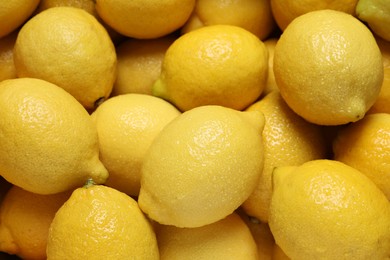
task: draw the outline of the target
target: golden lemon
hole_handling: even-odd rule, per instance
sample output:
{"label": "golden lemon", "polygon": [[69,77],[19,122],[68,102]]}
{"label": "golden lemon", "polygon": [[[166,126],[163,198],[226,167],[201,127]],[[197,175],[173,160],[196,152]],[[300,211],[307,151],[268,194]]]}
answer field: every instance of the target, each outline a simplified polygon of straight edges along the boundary
{"label": "golden lemon", "polygon": [[295,259],[388,259],[390,255],[390,204],[383,192],[367,177],[359,171],[343,163],[332,160],[314,160],[298,166],[286,166],[275,169],[273,183],[274,190],[271,201],[269,223],[276,242],[288,257]]}
{"label": "golden lemon", "polygon": [[275,47],[274,56],[274,68],[275,79],[281,94],[289,106],[298,114],[312,123],[323,125],[339,125],[354,122],[364,117],[365,113],[375,102],[379,94],[383,79],[383,66],[381,53],[373,35],[367,27],[356,18],[343,12],[332,10],[321,10],[307,13],[300,16],[293,20],[282,34]]}
{"label": "golden lemon", "polygon": [[154,140],[145,156],[141,170],[141,187],[138,202],[142,210],[152,219],[162,224],[173,225],[179,227],[198,227],[218,221],[230,214],[242,204],[254,190],[263,166],[263,145],[261,135],[264,124],[264,117],[259,111],[243,112],[220,106],[202,106],[187,111],[177,117],[166,126]]}
{"label": "golden lemon", "polygon": [[99,156],[98,138],[96,128],[87,112],[76,99],[63,89],[53,84],[40,79],[26,78],[3,80],[0,84],[0,174],[8,181],[28,191],[40,194],[58,193],[83,184],[87,179],[91,178],[98,183],[102,183],[108,178],[108,172],[100,161]]}

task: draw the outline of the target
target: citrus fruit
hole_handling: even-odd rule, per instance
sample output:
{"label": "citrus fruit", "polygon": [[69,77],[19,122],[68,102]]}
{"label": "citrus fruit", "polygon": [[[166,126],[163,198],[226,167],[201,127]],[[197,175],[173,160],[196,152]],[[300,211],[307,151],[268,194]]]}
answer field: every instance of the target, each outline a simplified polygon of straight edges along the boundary
{"label": "citrus fruit", "polygon": [[381,53],[373,35],[367,27],[356,18],[343,12],[332,10],[321,10],[307,13],[300,16],[293,20],[282,34],[275,47],[274,56],[274,69],[275,79],[281,94],[289,106],[298,114],[312,123],[323,125],[339,125],[354,122],[364,117],[365,113],[375,102],[379,94],[383,79],[383,66]]}
{"label": "citrus fruit", "polygon": [[256,100],[262,92],[266,83],[268,72],[268,57],[267,50],[263,42],[250,32],[240,27],[229,25],[213,25],[201,28],[182,35],[169,47],[163,60],[160,77],[153,86],[153,94],[171,102],[182,111],[204,105],[218,105],[240,110],[244,109]]}
{"label": "citrus fruit", "polygon": [[114,46],[104,27],[90,14],[81,8],[61,6],[50,8],[36,15],[23,25],[19,33],[14,48],[14,58],[16,70],[18,77],[30,77],[42,79],[58,85],[70,93],[87,109],[93,109],[103,100],[110,95],[116,75],[116,55]]}
{"label": "citrus fruit", "polygon": [[387,41],[390,41],[390,3],[385,0],[359,0],[356,7],[356,13],[357,17],[368,24],[369,28],[373,31],[379,36]]}
{"label": "citrus fruit", "polygon": [[264,124],[263,115],[259,112],[243,112],[220,106],[213,106],[209,105],[195,108],[185,112],[174,119],[166,126],[154,140],[145,156],[141,169],[141,187],[138,202],[142,210],[152,219],[162,224],[173,225],[179,227],[198,227],[216,222],[230,214],[243,203],[253,191],[259,178],[263,163],[263,147],[261,134]]}
{"label": "citrus fruit", "polygon": [[370,114],[366,116],[361,120],[355,123],[351,124],[339,131],[333,143],[334,159],[340,161],[357,169],[370,178],[383,192],[390,201],[390,118],[390,114],[384,113],[378,113],[376,114]]}
{"label": "citrus fruit", "polygon": [[168,36],[162,37],[155,39],[147,39],[143,40],[135,39],[128,39],[120,43],[116,48],[118,61],[117,66],[117,77],[113,87],[112,94],[110,95],[114,96],[122,94],[133,93],[147,94],[152,95],[152,88],[153,84],[158,78],[161,72],[161,65],[166,51],[176,38],[173,34]]}
{"label": "citrus fruit", "polygon": [[26,78],[18,78],[1,81],[0,86],[0,173],[7,181],[28,191],[40,194],[58,193],[83,184],[89,177],[98,183],[103,183],[109,174],[99,159],[99,149],[96,129],[88,113],[74,97],[60,87],[40,79]]}
{"label": "citrus fruit", "polygon": [[326,156],[327,148],[321,127],[310,123],[306,121],[293,112],[284,101],[279,92],[276,91],[269,94],[249,107],[246,111],[259,111],[263,113],[265,118],[265,125],[262,134],[264,150],[264,167],[258,183],[254,191],[243,204],[242,207],[249,215],[255,217],[264,222],[268,222],[269,209],[272,193],[272,171],[276,167],[291,165],[299,165],[307,161],[324,158]]}
{"label": "citrus fruit", "polygon": [[70,193],[69,191],[48,195],[40,195],[26,191],[14,185],[8,192],[0,207],[0,251],[19,256],[23,259],[46,259],[46,254],[47,236],[49,231],[49,227],[53,219],[56,212],[69,197]]}
{"label": "citrus fruit", "polygon": [[269,223],[276,242],[288,257],[294,259],[388,259],[390,255],[390,204],[383,192],[367,177],[359,171],[343,163],[332,160],[314,160],[298,166],[286,166],[274,169],[273,180],[274,190],[271,201]]}
{"label": "citrus fruit", "polygon": [[109,177],[105,184],[118,190],[134,196],[138,196],[140,187],[141,167],[143,159],[149,147],[155,138],[166,125],[172,120],[177,117],[180,113],[173,105],[161,99],[149,95],[139,94],[123,94],[109,99],[98,107],[92,114],[92,118],[97,128],[100,151],[100,159],[107,169],[109,173]]}
{"label": "citrus fruit", "polygon": [[126,36],[133,38],[145,39],[158,38],[164,36],[173,32],[180,28],[187,20],[191,14],[195,4],[195,0],[175,0],[161,1],[157,0],[149,1],[138,0],[134,1],[118,0],[104,1],[106,0],[96,0],[96,9],[102,20],[118,32]]}
{"label": "citrus fruit", "polygon": [[249,31],[261,39],[266,39],[275,27],[274,20],[272,14],[269,0],[259,0],[255,1],[251,0],[227,1],[219,0],[198,0],[196,2],[194,10],[185,25],[181,28],[181,32],[184,33],[206,26],[220,24],[225,24],[239,26]]}

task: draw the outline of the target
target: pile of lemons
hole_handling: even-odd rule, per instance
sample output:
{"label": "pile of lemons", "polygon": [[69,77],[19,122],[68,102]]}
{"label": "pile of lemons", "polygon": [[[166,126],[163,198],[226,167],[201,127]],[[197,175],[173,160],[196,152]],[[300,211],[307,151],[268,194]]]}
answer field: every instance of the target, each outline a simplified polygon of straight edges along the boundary
{"label": "pile of lemons", "polygon": [[0,2],[0,247],[1,257],[17,257],[23,259],[255,259],[390,259],[390,3],[382,0],[329,1],[325,0],[165,0],[135,1],[115,0],[10,0]]}

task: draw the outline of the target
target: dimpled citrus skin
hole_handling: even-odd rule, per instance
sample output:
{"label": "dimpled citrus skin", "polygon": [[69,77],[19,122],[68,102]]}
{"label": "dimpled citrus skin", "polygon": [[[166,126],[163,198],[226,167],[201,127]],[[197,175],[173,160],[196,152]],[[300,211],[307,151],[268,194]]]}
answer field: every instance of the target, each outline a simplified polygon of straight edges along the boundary
{"label": "dimpled citrus skin", "polygon": [[151,224],[139,208],[136,201],[127,195],[112,188],[100,185],[95,185],[87,186],[76,189],[62,207],[57,212],[50,227],[47,248],[47,260],[63,259],[159,259],[159,255],[156,237]]}
{"label": "dimpled citrus skin", "polygon": [[16,70],[18,77],[30,77],[39,78],[53,83],[63,88],[75,97],[86,109],[93,109],[99,99],[106,99],[111,92],[116,76],[116,55],[114,46],[105,28],[98,22],[96,18],[83,9],[72,7],[62,6],[47,9],[34,16],[20,29],[14,48],[14,58]]}
{"label": "dimpled citrus skin", "polygon": [[2,81],[0,85],[0,174],[8,181],[26,190],[40,194],[47,194],[61,192],[83,184],[89,177],[98,183],[103,183],[108,176],[108,172],[99,160],[98,142],[96,129],[88,113],[76,99],[63,89],[51,83],[39,79],[27,78],[19,78]]}
{"label": "dimpled citrus skin", "polygon": [[261,94],[266,84],[268,73],[268,52],[263,42],[250,32],[240,27],[229,25],[211,25],[192,31],[181,36],[168,48],[163,61],[161,75],[154,85],[153,90],[154,95],[166,99],[174,104],[182,111],[204,105],[219,105],[241,110],[253,103]]}
{"label": "dimpled citrus skin", "polygon": [[274,172],[273,186],[274,190],[271,202],[269,224],[276,242],[288,257],[295,259],[390,259],[390,203],[382,192],[372,181],[359,171],[343,163],[332,160],[314,160],[298,166],[288,166],[277,168]]}
{"label": "dimpled citrus skin", "polygon": [[378,97],[383,79],[383,67],[381,53],[372,34],[366,26],[357,19],[350,15],[342,12],[331,10],[321,10],[307,13],[298,17],[291,22],[279,39],[274,51],[274,69],[275,79],[281,94],[291,108],[298,114],[310,122],[323,125],[339,125],[356,121],[362,118]]}
{"label": "dimpled citrus skin", "polygon": [[253,190],[258,180],[263,164],[263,148],[261,134],[264,124],[264,118],[260,112],[242,112],[219,106],[202,106],[183,113],[166,126],[155,139],[145,156],[141,170],[141,188],[138,200],[141,209],[152,219],[162,224],[174,225],[180,227],[198,227],[215,222],[227,216],[240,206]]}

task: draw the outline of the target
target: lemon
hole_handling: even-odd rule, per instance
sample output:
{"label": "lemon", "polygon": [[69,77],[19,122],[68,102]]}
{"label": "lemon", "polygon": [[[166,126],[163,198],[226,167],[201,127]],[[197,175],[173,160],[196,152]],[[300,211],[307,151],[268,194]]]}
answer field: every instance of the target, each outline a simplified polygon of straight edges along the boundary
{"label": "lemon", "polygon": [[103,21],[121,34],[133,38],[145,39],[158,38],[169,34],[180,28],[187,20],[191,14],[195,4],[195,0],[170,0],[166,1],[152,0],[147,1],[139,0],[134,1],[120,0],[104,1],[106,0],[96,0],[96,10]]}
{"label": "lemon", "polygon": [[37,7],[40,1],[38,0],[9,0],[7,1],[1,1],[0,6],[0,20],[2,21],[0,25],[0,38],[5,36],[14,31],[26,21],[30,18],[34,11]]}
{"label": "lemon", "polygon": [[264,39],[268,37],[275,27],[275,23],[272,14],[269,0],[259,0],[257,1],[249,0],[229,1],[219,0],[197,0],[195,6],[194,11],[186,23],[181,29],[182,34],[205,26],[220,24],[227,24],[241,27],[249,31],[261,39]]}
{"label": "lemon", "polygon": [[173,226],[159,225],[157,229],[157,238],[159,246],[161,260],[179,260],[186,259],[190,260],[207,259],[232,259],[258,260],[256,244],[248,227],[238,214],[232,213],[225,218],[211,224],[195,228],[181,228]]}
{"label": "lemon", "polygon": [[58,86],[40,79],[26,78],[3,80],[0,84],[0,174],[9,182],[31,192],[42,194],[56,193],[70,189],[83,184],[89,178],[93,178],[96,183],[103,183],[107,178],[109,174],[99,159],[99,149],[96,129],[88,113],[75,98]]}
{"label": "lemon", "polygon": [[80,8],[60,6],[47,9],[34,16],[20,29],[14,48],[14,58],[16,70],[18,77],[31,77],[46,80],[63,88],[73,95],[86,109],[92,109],[110,95],[116,75],[116,55],[114,46],[104,27],[88,12]]}
{"label": "lemon", "polygon": [[16,77],[16,70],[14,65],[13,56],[13,49],[16,39],[18,32],[14,32],[2,38],[0,38],[0,81],[7,79],[17,78]]}
{"label": "lemon", "polygon": [[83,187],[77,188],[70,197],[57,212],[50,226],[48,238],[47,251],[47,259],[135,259],[159,259],[159,253],[155,233],[149,221],[143,214],[139,208],[136,201],[127,195],[112,188],[100,185],[87,184]]}
{"label": "lemon", "polygon": [[270,0],[272,13],[277,24],[281,30],[285,30],[288,25],[297,17],[306,13],[318,10],[322,10],[327,9],[335,10],[347,13],[353,15],[355,14],[355,8],[357,4],[358,0],[345,0],[341,1],[327,0]]}
{"label": "lemon", "polygon": [[291,165],[298,165],[311,160],[325,158],[327,152],[327,148],[321,127],[310,123],[306,121],[293,112],[284,101],[279,92],[276,91],[269,94],[249,107],[246,111],[259,111],[263,113],[265,118],[265,126],[262,134],[264,149],[264,167],[258,183],[254,191],[243,204],[242,207],[246,213],[259,219],[264,222],[268,222],[269,208],[272,192],[272,170],[276,167]]}
{"label": "lemon", "polygon": [[390,204],[383,192],[367,177],[359,171],[343,163],[332,160],[314,160],[298,166],[286,166],[275,169],[273,183],[274,190],[271,202],[269,224],[276,242],[288,257],[294,259],[388,259],[390,255]]}
{"label": "lemon", "polygon": [[166,125],[172,120],[181,114],[173,105],[161,99],[149,95],[139,94],[123,94],[109,99],[98,107],[92,114],[92,118],[96,125],[98,134],[99,143],[100,159],[107,169],[109,173],[109,177],[105,184],[118,190],[134,196],[138,196],[140,187],[141,167],[142,162],[147,150],[155,138]]}
{"label": "lemon", "polygon": [[166,51],[177,37],[173,35],[168,35],[170,36],[161,37],[157,39],[148,39],[144,40],[134,39],[128,39],[119,44],[116,49],[118,62],[117,65],[117,76],[111,96],[114,96],[122,94],[133,93],[147,94],[152,95],[152,88],[153,84],[158,78],[161,72],[161,65]]}
{"label": "lemon", "polygon": [[138,202],[142,210],[152,219],[162,224],[173,225],[179,227],[198,227],[216,222],[230,214],[246,200],[255,187],[263,165],[263,147],[261,135],[264,124],[263,115],[259,112],[243,112],[220,106],[210,106],[198,107],[185,112],[177,117],[167,125],[153,141],[144,159],[141,170],[141,187]]}
{"label": "lemon", "polygon": [[267,50],[263,42],[250,32],[240,27],[229,25],[214,25],[201,28],[185,34],[178,38],[168,49],[163,61],[161,74],[153,87],[153,94],[174,103],[182,112],[203,105],[218,105],[240,110],[244,109],[256,100],[262,92],[266,83],[268,72],[268,55]]}
{"label": "lemon", "polygon": [[19,256],[23,259],[46,259],[46,252],[47,238],[50,225],[56,212],[69,197],[70,193],[69,191],[48,195],[40,195],[26,191],[17,186],[13,186],[8,192],[1,205],[0,210],[0,251]]}
{"label": "lemon", "polygon": [[366,22],[371,29],[378,35],[384,39],[390,42],[390,3],[386,0],[359,0],[356,9],[356,14],[359,19]]}
{"label": "lemon", "polygon": [[379,113],[377,114],[370,114],[366,116],[361,120],[355,123],[349,125],[345,128],[339,131],[333,143],[334,159],[349,165],[359,170],[371,179],[383,192],[390,201],[390,118],[390,114],[384,113]]}
{"label": "lemon", "polygon": [[300,16],[293,20],[282,34],[275,47],[274,56],[274,68],[275,79],[281,94],[291,108],[298,114],[312,123],[323,125],[339,125],[357,121],[362,118],[378,97],[383,79],[383,66],[381,53],[373,35],[367,27],[356,18],[343,12],[332,10],[321,10],[307,13]]}

